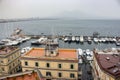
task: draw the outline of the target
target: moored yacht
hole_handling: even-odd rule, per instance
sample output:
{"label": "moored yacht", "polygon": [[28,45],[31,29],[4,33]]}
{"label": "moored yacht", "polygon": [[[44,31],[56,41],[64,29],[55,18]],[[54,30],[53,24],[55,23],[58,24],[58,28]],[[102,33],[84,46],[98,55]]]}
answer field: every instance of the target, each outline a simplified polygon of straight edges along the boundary
{"label": "moored yacht", "polygon": [[98,38],[93,38],[93,41],[96,43],[98,43]]}
{"label": "moored yacht", "polygon": [[76,42],[79,42],[79,37],[76,37]]}
{"label": "moored yacht", "polygon": [[75,36],[72,36],[72,40],[74,43],[75,39]]}
{"label": "moored yacht", "polygon": [[80,36],[80,42],[83,43],[84,41],[84,40],[83,36]]}

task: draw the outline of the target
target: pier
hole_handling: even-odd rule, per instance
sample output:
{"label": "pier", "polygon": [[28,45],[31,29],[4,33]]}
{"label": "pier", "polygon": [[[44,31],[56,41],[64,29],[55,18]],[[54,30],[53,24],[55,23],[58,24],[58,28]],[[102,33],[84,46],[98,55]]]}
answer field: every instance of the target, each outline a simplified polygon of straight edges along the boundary
{"label": "pier", "polygon": [[94,43],[92,42],[97,43],[108,43],[113,44],[113,43],[117,45],[115,46],[120,46],[120,37],[118,36],[95,36],[97,35],[90,36],[82,35],[78,36],[72,35],[55,35],[57,36],[49,35],[25,35],[32,38],[30,39],[39,39],[44,36],[44,37],[49,38],[54,38],[52,37],[57,38],[58,38],[58,39],[68,43],[74,43],[72,42],[81,43],[87,42],[89,44]]}

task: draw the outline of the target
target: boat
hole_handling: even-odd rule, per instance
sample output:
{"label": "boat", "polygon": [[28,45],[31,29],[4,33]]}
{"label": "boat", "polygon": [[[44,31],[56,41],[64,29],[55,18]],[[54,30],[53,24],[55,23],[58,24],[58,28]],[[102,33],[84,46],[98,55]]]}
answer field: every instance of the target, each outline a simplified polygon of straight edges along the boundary
{"label": "boat", "polygon": [[93,41],[96,43],[98,43],[98,38],[93,38]]}
{"label": "boat", "polygon": [[18,28],[14,30],[15,34],[19,34],[22,30]]}
{"label": "boat", "polygon": [[4,45],[5,43],[1,41],[0,40],[0,45]]}
{"label": "boat", "polygon": [[88,36],[87,42],[90,44],[92,43],[92,41],[91,37]]}
{"label": "boat", "polygon": [[5,45],[10,46],[15,46],[19,44],[19,42],[17,41],[10,41],[7,43],[5,43]]}
{"label": "boat", "polygon": [[37,40],[31,42],[31,45],[41,45],[46,43],[47,42],[47,38],[46,37],[42,37]]}
{"label": "boat", "polygon": [[30,47],[26,47],[21,49],[21,54],[23,54],[27,52],[33,48]]}
{"label": "boat", "polygon": [[83,55],[83,50],[79,48],[78,50],[77,48],[78,55],[81,56]]}
{"label": "boat", "polygon": [[72,36],[72,40],[74,43],[75,39],[75,36]]}
{"label": "boat", "polygon": [[79,37],[76,37],[76,42],[79,42]]}
{"label": "boat", "polygon": [[51,46],[59,46],[59,43],[57,38],[53,39],[48,39],[46,43],[47,44]]}
{"label": "boat", "polygon": [[83,36],[80,36],[80,42],[83,43],[84,41],[84,40]]}
{"label": "boat", "polygon": [[33,41],[32,40],[31,45],[41,45],[41,43],[37,40]]}
{"label": "boat", "polygon": [[120,41],[116,41],[115,45],[116,43],[116,46],[120,46]]}
{"label": "boat", "polygon": [[86,54],[86,57],[88,61],[92,61],[93,59],[93,52],[88,49],[85,50]]}
{"label": "boat", "polygon": [[67,42],[68,41],[68,37],[65,37],[64,40],[64,42]]}
{"label": "boat", "polygon": [[104,43],[106,42],[105,38],[101,38],[101,42]]}

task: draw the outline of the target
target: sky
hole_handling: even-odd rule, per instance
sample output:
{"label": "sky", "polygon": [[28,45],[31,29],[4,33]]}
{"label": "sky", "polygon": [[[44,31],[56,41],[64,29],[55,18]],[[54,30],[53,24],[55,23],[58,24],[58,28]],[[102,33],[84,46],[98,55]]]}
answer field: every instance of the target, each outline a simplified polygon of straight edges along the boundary
{"label": "sky", "polygon": [[24,18],[38,17],[41,18],[59,18],[82,19],[120,19],[120,0],[0,0],[0,19],[7,19]]}

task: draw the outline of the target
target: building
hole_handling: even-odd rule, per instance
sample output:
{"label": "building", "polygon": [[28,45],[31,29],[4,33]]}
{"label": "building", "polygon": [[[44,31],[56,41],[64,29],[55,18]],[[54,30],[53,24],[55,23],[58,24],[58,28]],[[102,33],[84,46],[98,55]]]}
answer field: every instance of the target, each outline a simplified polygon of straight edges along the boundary
{"label": "building", "polygon": [[63,80],[78,80],[78,60],[79,62],[78,57],[77,50],[73,49],[61,49],[53,46],[52,48],[50,45],[48,45],[44,48],[33,48],[28,52],[24,54],[21,58],[22,66],[22,70],[25,71],[32,70],[36,68],[39,69],[43,76],[46,80],[54,80],[58,79]]}
{"label": "building", "polygon": [[28,71],[14,74],[10,75],[5,75],[7,76],[0,77],[0,80],[44,80],[46,79],[42,78],[41,72],[38,71],[40,70],[31,70],[33,71]]}
{"label": "building", "polygon": [[21,68],[21,64],[19,58],[20,60],[20,49],[18,47],[8,46],[4,46],[0,47],[0,76],[7,75],[8,74],[12,74],[18,72]]}
{"label": "building", "polygon": [[93,65],[93,70],[94,74],[93,72],[94,80],[120,80],[120,49],[119,49],[113,48],[115,49],[109,49],[101,51],[103,50],[94,50],[94,54]]}

